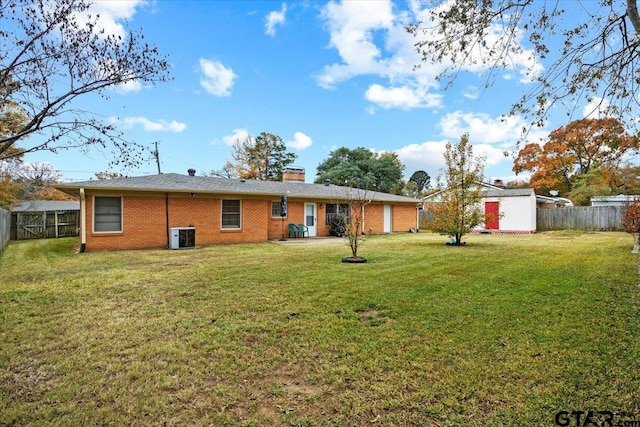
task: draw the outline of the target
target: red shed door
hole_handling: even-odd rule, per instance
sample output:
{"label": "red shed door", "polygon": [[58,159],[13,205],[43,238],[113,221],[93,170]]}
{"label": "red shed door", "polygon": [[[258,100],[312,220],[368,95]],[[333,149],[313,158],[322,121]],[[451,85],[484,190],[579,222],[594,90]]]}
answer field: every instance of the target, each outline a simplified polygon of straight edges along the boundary
{"label": "red shed door", "polygon": [[492,230],[499,230],[499,202],[485,202],[485,228]]}

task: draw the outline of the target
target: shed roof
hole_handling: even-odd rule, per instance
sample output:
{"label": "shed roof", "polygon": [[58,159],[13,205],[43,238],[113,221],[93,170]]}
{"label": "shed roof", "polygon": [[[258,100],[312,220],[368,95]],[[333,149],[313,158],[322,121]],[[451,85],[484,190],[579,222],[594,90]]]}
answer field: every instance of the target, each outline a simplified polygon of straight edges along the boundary
{"label": "shed roof", "polygon": [[534,189],[528,188],[523,188],[519,189],[503,189],[505,190],[490,189],[483,195],[486,197],[528,197],[534,195]]}
{"label": "shed roof", "polygon": [[164,193],[168,192],[218,194],[222,195],[265,196],[279,197],[286,194],[288,197],[327,200],[344,200],[365,198],[376,201],[402,203],[417,203],[418,199],[396,195],[333,185],[315,184],[310,184],[298,182],[282,182],[232,179],[213,177],[190,176],[173,173],[134,177],[126,177],[104,180],[94,180],[79,182],[58,184],[54,187],[68,194],[78,196],[82,187],[86,190],[119,191],[140,191]]}
{"label": "shed roof", "polygon": [[[479,186],[483,188],[480,189],[482,197],[529,197],[536,194],[535,193],[534,189],[530,188],[508,189],[504,189],[487,184],[483,183],[478,183]],[[440,195],[445,191],[441,190],[425,197],[422,199],[426,202],[433,200],[437,200]]]}
{"label": "shed roof", "polygon": [[11,212],[30,212],[53,211],[80,210],[80,205],[79,201],[63,201],[41,200],[27,200],[19,202],[17,205],[11,207]]}

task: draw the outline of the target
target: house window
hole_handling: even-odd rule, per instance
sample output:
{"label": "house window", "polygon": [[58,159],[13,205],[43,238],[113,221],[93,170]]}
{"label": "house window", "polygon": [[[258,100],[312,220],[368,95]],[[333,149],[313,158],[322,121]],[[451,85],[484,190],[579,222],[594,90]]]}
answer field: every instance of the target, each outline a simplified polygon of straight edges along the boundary
{"label": "house window", "polygon": [[93,232],[122,232],[122,197],[106,197],[96,196],[94,199],[94,221]]}
{"label": "house window", "polygon": [[325,224],[330,225],[337,216],[345,216],[348,224],[350,221],[350,211],[349,204],[335,204],[327,203],[325,213],[326,211],[326,217]]}
{"label": "house window", "polygon": [[275,218],[275,217],[279,218],[283,217],[281,215],[281,206],[282,206],[280,201],[274,202],[276,201],[272,201],[271,208],[271,216]]}
{"label": "house window", "polygon": [[241,228],[241,204],[240,200],[222,200],[222,225],[221,225],[223,229],[237,229]]}

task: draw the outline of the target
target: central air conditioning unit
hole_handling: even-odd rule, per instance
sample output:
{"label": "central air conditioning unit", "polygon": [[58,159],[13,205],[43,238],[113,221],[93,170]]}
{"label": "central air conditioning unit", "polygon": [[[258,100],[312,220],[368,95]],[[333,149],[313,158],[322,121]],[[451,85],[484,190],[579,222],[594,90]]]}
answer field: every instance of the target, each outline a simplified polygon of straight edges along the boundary
{"label": "central air conditioning unit", "polygon": [[169,229],[170,240],[169,249],[180,249],[195,248],[195,227],[176,227]]}

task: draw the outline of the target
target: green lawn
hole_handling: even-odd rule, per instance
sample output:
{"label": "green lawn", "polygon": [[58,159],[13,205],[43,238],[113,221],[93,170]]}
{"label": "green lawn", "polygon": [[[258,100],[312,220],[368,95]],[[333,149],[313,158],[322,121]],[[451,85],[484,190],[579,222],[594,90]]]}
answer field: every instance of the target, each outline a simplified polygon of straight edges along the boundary
{"label": "green lawn", "polygon": [[66,239],[12,243],[0,257],[0,425],[115,425],[312,426],[413,425],[456,426],[553,425],[557,411],[599,410],[633,414],[640,420],[640,333],[636,259],[630,252],[633,239],[625,233],[556,232],[524,236],[468,235],[466,247],[445,247],[445,237],[426,233],[370,237],[359,252],[370,261],[365,264],[343,264],[340,259],[351,254],[346,245],[288,245],[264,244],[211,247],[185,251],[151,250],[76,254],[76,240]]}

